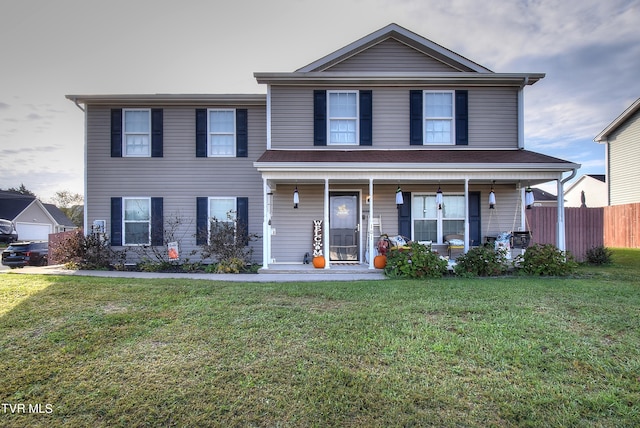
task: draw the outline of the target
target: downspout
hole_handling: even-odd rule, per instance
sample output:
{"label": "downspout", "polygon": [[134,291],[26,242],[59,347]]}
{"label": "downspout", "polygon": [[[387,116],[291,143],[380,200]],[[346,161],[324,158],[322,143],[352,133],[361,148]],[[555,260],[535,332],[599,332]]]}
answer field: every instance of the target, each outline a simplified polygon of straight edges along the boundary
{"label": "downspout", "polygon": [[558,179],[557,192],[557,210],[558,208],[557,215],[558,217],[556,233],[557,235],[557,248],[562,251],[566,251],[565,221],[564,208],[564,184],[575,177],[577,173],[577,169],[573,167],[571,174],[567,177],[562,180]]}

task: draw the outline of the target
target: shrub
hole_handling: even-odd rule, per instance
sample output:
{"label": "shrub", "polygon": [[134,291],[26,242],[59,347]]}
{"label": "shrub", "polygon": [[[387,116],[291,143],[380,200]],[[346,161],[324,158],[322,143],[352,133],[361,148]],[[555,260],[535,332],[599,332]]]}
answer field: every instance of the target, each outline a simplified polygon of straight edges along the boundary
{"label": "shrub", "polygon": [[247,227],[239,222],[229,212],[229,219],[233,221],[221,221],[215,218],[211,219],[209,236],[206,244],[201,245],[201,254],[203,259],[212,258],[217,262],[216,272],[237,273],[245,271],[246,267],[250,265],[253,252],[253,248],[248,244],[259,236],[247,233]]}
{"label": "shrub", "polygon": [[81,229],[77,229],[74,233],[62,241],[51,250],[55,253],[56,260],[60,260],[67,268],[78,269],[88,269],[93,270],[108,269],[113,264],[122,263],[126,256],[125,252],[120,253],[112,250],[104,234],[95,233],[85,236]]}
{"label": "shrub", "polygon": [[463,276],[495,276],[504,274],[507,269],[505,251],[497,251],[491,247],[480,246],[472,248],[466,253],[456,258],[456,265],[454,268],[455,274]]}
{"label": "shrub", "polygon": [[408,248],[392,248],[388,254],[387,264],[384,271],[386,276],[400,278],[409,278],[442,277],[447,271],[448,264],[447,260],[443,259],[435,252],[431,252],[429,248],[424,245],[417,243],[411,243]]}
{"label": "shrub", "polygon": [[575,271],[577,264],[573,259],[570,253],[561,251],[553,245],[549,244],[542,245],[540,244],[535,244],[528,248],[524,254],[516,257],[516,263],[522,273],[529,275],[548,276],[564,276],[569,275]]}
{"label": "shrub", "polygon": [[612,263],[612,252],[610,249],[603,246],[599,246],[590,248],[586,253],[586,259],[587,263],[594,265],[607,265]]}

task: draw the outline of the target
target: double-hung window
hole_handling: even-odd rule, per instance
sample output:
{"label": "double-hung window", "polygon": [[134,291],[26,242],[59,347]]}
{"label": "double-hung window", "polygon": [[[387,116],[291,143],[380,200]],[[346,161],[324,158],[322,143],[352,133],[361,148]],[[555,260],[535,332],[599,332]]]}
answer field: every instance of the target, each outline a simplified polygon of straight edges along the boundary
{"label": "double-hung window", "polygon": [[147,157],[151,156],[151,113],[150,109],[124,109],[123,112],[124,119],[123,134],[124,156],[137,157]]}
{"label": "double-hung window", "polygon": [[123,198],[123,229],[124,233],[123,240],[123,245],[150,245],[151,241],[151,198]]}
{"label": "double-hung window", "polygon": [[423,102],[424,100],[424,106],[423,110],[424,114],[424,144],[455,144],[455,132],[454,121],[455,103],[454,91],[424,91]]}
{"label": "double-hung window", "polygon": [[208,156],[213,157],[231,157],[236,155],[236,115],[234,109],[208,109]]}
{"label": "double-hung window", "polygon": [[358,120],[359,114],[358,95],[358,91],[328,91],[328,118],[327,122],[329,138],[328,139],[328,144],[335,145],[355,145],[359,144],[359,129]]}
{"label": "double-hung window", "polygon": [[418,194],[413,195],[412,206],[413,234],[413,240],[418,241],[431,241],[435,243],[443,243],[445,235],[454,234],[464,234],[465,206],[465,200],[464,195],[459,195],[451,194],[443,196],[442,210],[438,210],[434,195]]}
{"label": "double-hung window", "polygon": [[235,222],[237,217],[237,206],[235,197],[211,197],[209,200],[209,215],[210,223],[214,220],[218,222],[231,223]]}

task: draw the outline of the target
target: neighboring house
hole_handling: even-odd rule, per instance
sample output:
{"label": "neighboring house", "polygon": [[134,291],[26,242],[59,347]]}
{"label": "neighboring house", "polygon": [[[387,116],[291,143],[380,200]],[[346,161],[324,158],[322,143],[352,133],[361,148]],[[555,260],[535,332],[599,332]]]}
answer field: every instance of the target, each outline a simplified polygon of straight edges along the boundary
{"label": "neighboring house", "polygon": [[608,194],[605,174],[585,174],[567,188],[565,192],[565,207],[587,207],[591,208],[608,206]]}
{"label": "neighboring house", "polygon": [[640,97],[601,132],[595,137],[594,141],[606,144],[606,172],[609,198],[608,205],[620,205],[640,202],[640,189],[637,184],[640,171]]}
{"label": "neighboring house", "polygon": [[[67,95],[86,112],[86,159],[85,223],[104,225],[114,247],[166,244],[163,230],[180,218],[179,225],[172,235],[181,237],[182,254],[198,248],[212,218],[225,219],[230,211],[250,232],[262,236],[253,253],[266,269],[275,264],[301,263],[305,253],[321,252],[327,259],[326,269],[335,263],[362,263],[374,268],[370,253],[380,232],[442,245],[448,235],[462,235],[465,250],[500,232],[525,229],[524,203],[526,186],[555,180],[562,195],[563,173],[576,170],[580,165],[524,149],[523,90],[544,77],[542,73],[496,73],[393,23],[294,72],[259,72],[254,75],[259,83],[266,85],[266,95]],[[489,210],[488,196],[493,189],[496,199],[495,210]],[[560,234],[557,245],[564,249],[564,236]],[[558,223],[564,224],[559,208]]]}
{"label": "neighboring house", "polygon": [[[533,187],[532,190],[534,198],[534,202],[533,207],[557,207],[557,196],[550,193],[539,188]],[[565,204],[566,207],[566,201]]]}
{"label": "neighboring house", "polygon": [[25,195],[4,191],[0,191],[0,218],[6,219],[14,222],[18,235],[18,239],[22,241],[27,240],[48,240],[48,234],[70,230],[76,228],[70,220],[54,205],[41,203],[38,199],[32,196]]}

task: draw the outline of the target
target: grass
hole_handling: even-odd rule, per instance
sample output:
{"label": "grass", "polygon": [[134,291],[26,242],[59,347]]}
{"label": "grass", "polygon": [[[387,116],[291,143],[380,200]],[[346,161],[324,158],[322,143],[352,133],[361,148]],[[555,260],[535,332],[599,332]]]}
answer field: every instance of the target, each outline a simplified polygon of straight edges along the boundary
{"label": "grass", "polygon": [[3,274],[0,288],[0,423],[3,427],[42,426],[318,426],[591,426],[612,427],[640,425],[640,250],[616,250],[612,267],[582,267],[577,278],[507,278],[365,281],[348,283],[244,284],[191,280],[144,280]]}

